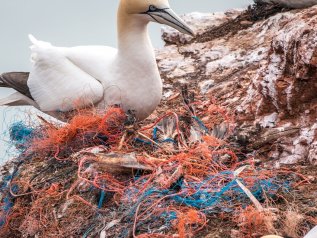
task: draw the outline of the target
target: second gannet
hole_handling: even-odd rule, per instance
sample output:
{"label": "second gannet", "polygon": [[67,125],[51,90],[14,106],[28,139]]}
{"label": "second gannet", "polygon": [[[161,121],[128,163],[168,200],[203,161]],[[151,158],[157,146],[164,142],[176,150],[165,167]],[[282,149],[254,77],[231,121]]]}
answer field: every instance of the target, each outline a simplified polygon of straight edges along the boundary
{"label": "second gannet", "polygon": [[0,76],[0,87],[10,87],[17,90],[16,93],[0,101],[0,105],[32,105],[44,112],[65,112],[93,105],[101,108],[113,105],[119,105],[126,111],[132,111],[138,120],[143,120],[153,112],[161,100],[162,94],[162,81],[157,66],[153,48],[149,37],[147,27],[150,21],[168,25],[183,33],[193,35],[194,33],[181,18],[176,15],[170,7],[168,0],[120,0],[117,17],[118,49],[105,46],[82,46],[67,48],[54,46],[49,43],[36,40],[32,35],[28,36],[33,44],[31,48],[32,52],[31,59],[33,66],[30,73],[5,73]]}
{"label": "second gannet", "polygon": [[254,0],[255,3],[259,3],[278,4],[285,7],[292,8],[305,8],[313,6],[317,4],[317,0]]}

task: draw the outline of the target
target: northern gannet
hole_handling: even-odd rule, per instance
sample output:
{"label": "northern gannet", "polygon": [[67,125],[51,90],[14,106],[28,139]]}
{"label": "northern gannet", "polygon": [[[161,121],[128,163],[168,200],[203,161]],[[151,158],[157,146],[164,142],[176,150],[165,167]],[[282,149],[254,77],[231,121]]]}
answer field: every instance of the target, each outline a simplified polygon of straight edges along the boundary
{"label": "northern gannet", "polygon": [[105,46],[81,46],[68,48],[62,47],[56,47],[46,42],[36,40],[33,36],[29,36],[32,43],[31,49],[32,53],[31,58],[33,65],[30,73],[5,73],[0,76],[0,87],[10,87],[18,91],[14,94],[0,101],[0,105],[32,105],[44,112],[65,112],[93,105],[102,108],[112,105],[120,105],[126,111],[132,111],[138,120],[144,119],[152,113],[160,102],[162,95],[162,81],[157,66],[153,48],[148,33],[147,26],[150,21],[168,25],[185,34],[195,35],[189,27],[170,7],[168,0],[120,0],[117,17],[118,49]]}
{"label": "northern gannet", "polygon": [[255,3],[268,3],[277,4],[290,8],[304,8],[313,6],[317,4],[317,0],[254,0]]}

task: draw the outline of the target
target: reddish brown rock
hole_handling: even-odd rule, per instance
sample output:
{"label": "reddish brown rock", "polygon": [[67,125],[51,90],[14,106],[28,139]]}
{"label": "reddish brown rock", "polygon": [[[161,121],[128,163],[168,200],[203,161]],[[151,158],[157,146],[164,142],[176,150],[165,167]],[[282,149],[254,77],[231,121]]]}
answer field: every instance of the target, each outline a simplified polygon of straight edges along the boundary
{"label": "reddish brown rock", "polygon": [[[246,11],[234,11],[226,13],[212,14],[191,14],[184,18],[197,28],[197,35],[194,39],[186,37],[170,29],[163,30],[163,38],[167,44],[163,49],[157,51],[157,61],[168,92],[176,89],[177,85],[185,83],[202,94],[209,94],[216,98],[221,104],[230,108],[236,113],[237,129],[241,133],[245,130],[256,132],[249,136],[249,148],[263,139],[266,133],[268,137],[276,130],[281,133],[274,133],[274,137],[258,146],[256,150],[259,156],[266,159],[273,158],[276,166],[282,163],[295,163],[306,160],[312,163],[317,163],[317,75],[317,6],[310,8],[284,11],[280,8],[258,9],[250,9]],[[284,133],[290,128],[299,128],[290,134]],[[240,24],[247,21],[249,24]]]}

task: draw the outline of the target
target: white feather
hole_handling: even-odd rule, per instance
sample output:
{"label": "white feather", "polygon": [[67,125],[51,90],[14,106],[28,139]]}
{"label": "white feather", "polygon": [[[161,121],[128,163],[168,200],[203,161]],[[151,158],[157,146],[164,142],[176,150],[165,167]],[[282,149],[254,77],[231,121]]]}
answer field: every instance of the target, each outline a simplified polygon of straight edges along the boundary
{"label": "white feather", "polygon": [[63,48],[54,47],[49,43],[38,41],[33,37],[31,40],[34,45],[31,47],[32,51],[33,70],[31,72],[28,82],[28,86],[33,97],[43,111],[68,111],[78,107],[88,106],[98,102],[103,98],[103,88],[100,82],[77,66],[64,54]]}
{"label": "white feather", "polygon": [[23,106],[30,105],[35,107],[38,108],[38,105],[32,100],[26,96],[18,92],[16,92],[0,100],[0,106]]}

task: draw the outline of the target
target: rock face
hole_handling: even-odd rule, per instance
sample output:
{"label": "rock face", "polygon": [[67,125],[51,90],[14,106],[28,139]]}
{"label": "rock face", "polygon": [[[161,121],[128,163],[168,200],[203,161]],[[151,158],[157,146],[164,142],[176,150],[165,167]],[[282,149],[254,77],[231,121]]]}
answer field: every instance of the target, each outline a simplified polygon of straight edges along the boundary
{"label": "rock face", "polygon": [[191,89],[202,94],[207,98],[210,94],[221,104],[230,108],[235,113],[237,126],[236,138],[244,143],[247,151],[256,151],[258,157],[268,161],[274,161],[275,167],[282,163],[290,164],[306,161],[316,164],[317,160],[317,14],[317,6],[304,9],[288,10],[268,5],[260,5],[244,11],[232,11],[224,13],[206,14],[193,13],[185,16],[185,20],[196,27],[197,36],[193,38],[185,36],[169,28],[163,29],[163,38],[166,43],[165,47],[157,52],[157,60],[165,86],[165,95],[172,95],[171,91],[176,91],[179,84],[188,84]]}
{"label": "rock face", "polygon": [[254,0],[255,3],[267,3],[280,4],[287,7],[296,8],[301,8],[310,7],[317,4],[317,0]]}

